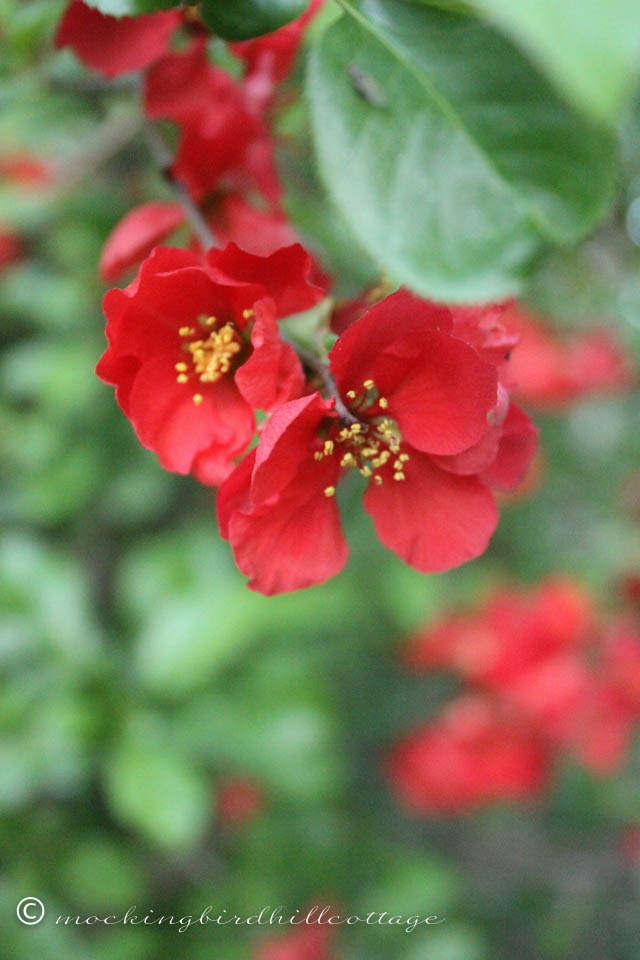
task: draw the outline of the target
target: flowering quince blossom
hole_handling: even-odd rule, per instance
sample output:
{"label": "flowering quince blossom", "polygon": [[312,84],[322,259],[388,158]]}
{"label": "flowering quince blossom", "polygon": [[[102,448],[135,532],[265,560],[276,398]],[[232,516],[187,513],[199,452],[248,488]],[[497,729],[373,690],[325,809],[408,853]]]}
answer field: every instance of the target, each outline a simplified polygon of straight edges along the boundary
{"label": "flowering quince blossom", "polygon": [[394,787],[408,808],[421,813],[460,813],[494,800],[522,798],[539,792],[547,782],[549,759],[544,743],[532,735],[528,726],[509,716],[494,699],[477,695],[467,695],[452,702],[436,720],[408,735],[393,748],[387,762],[387,773]]}
{"label": "flowering quince blossom", "polygon": [[72,0],[65,10],[56,34],[55,45],[59,48],[70,46],[84,64],[111,78],[125,72],[142,69],[167,52],[170,37],[182,22],[182,12],[178,10],[163,11],[134,17],[118,17],[104,14],[80,0]]}
{"label": "flowering quince blossom", "polygon": [[272,139],[259,105],[254,102],[243,84],[236,81],[224,71],[211,65],[208,60],[205,41],[198,37],[185,52],[168,54],[153,65],[145,76],[145,111],[150,118],[171,120],[180,128],[180,141],[172,169],[173,176],[185,185],[195,199],[200,200],[219,185],[224,176],[243,189],[255,186],[270,204],[277,205],[280,199],[280,187],[274,165]]}
{"label": "flowering quince blossom", "polygon": [[269,257],[254,257],[231,244],[225,250],[212,250],[204,258],[190,251],[157,247],[125,290],[109,290],[104,299],[108,347],[98,364],[97,375],[115,387],[118,403],[131,421],[142,445],[154,450],[164,468],[183,474],[191,472],[204,484],[217,484],[226,476],[255,433],[254,409],[267,410],[302,393],[304,379],[301,364],[292,348],[280,339],[277,318],[312,307],[324,294],[307,280],[311,261],[300,245],[281,249]]}
{"label": "flowering quince blossom", "polygon": [[302,16],[271,33],[251,40],[230,44],[230,49],[245,63],[246,69],[245,85],[254,101],[262,105],[267,105],[273,95],[275,88],[286,79],[292,67],[304,33],[311,21],[322,7],[324,0],[311,0],[309,7]]}
{"label": "flowering quince blossom", "polygon": [[514,355],[511,371],[515,392],[520,399],[541,410],[550,411],[558,410],[581,397],[600,392],[618,392],[627,389],[633,381],[632,365],[629,357],[610,329],[594,329],[561,335],[551,330],[544,321],[514,304],[506,304],[501,320],[509,331],[519,336],[519,347]]}
{"label": "flowering quince blossom", "polygon": [[[333,909],[321,904],[300,912],[300,919],[309,918],[309,923],[302,923],[289,932],[265,939],[258,947],[255,953],[255,960],[331,960],[333,953],[330,948],[335,935],[336,926],[329,923],[328,917],[334,913]],[[323,912],[328,915],[325,919]]]}
{"label": "flowering quince blossom", "polygon": [[510,489],[520,481],[535,450],[536,432],[525,414],[509,403],[508,392],[499,385],[497,366],[454,333],[452,312],[401,290],[380,302],[339,337],[328,359],[337,394],[326,398],[317,391],[279,406],[265,426],[259,444],[218,491],[218,514],[222,536],[231,542],[238,568],[250,578],[249,587],[269,595],[322,582],[339,571],[346,561],[347,547],[341,530],[335,495],[340,476],[354,469],[369,482],[363,499],[382,543],[419,571],[434,572],[450,569],[483,553],[499,519],[490,486]]}
{"label": "flowering quince blossom", "polygon": [[[410,639],[402,657],[407,667],[422,672],[445,666],[456,671],[471,689],[450,707],[456,719],[458,705],[473,700],[491,706],[497,741],[507,742],[515,730],[547,758],[538,770],[548,769],[559,756],[568,751],[599,776],[617,770],[625,759],[634,729],[640,721],[640,623],[631,616],[617,615],[611,623],[599,623],[590,594],[567,578],[548,581],[529,591],[500,590],[480,609],[442,619]],[[447,711],[428,725],[402,739],[390,752],[388,772],[395,789],[411,807],[425,811],[463,810],[492,799],[515,795],[502,788],[490,796],[482,783],[470,792],[461,779],[471,770],[479,750],[476,740],[465,738]]]}

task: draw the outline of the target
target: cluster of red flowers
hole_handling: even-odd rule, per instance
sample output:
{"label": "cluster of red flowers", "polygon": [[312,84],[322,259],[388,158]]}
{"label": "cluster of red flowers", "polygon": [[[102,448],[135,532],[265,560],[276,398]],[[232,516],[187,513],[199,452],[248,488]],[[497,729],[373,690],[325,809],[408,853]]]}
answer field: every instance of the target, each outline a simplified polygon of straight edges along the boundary
{"label": "cluster of red flowers", "polygon": [[520,798],[535,793],[547,785],[555,759],[568,752],[598,775],[619,769],[625,757],[636,725],[640,722],[640,623],[631,612],[603,622],[595,614],[591,598],[584,588],[569,579],[549,580],[528,591],[500,590],[480,609],[441,620],[412,638],[403,652],[404,664],[417,673],[442,668],[455,671],[466,685],[465,691],[433,720],[392,747],[387,769],[393,787],[408,807],[423,813],[458,813],[498,799]]}
{"label": "cluster of red flowers", "polygon": [[[124,290],[111,290],[104,299],[109,346],[98,366],[98,376],[115,386],[117,399],[143,445],[155,451],[165,469],[192,474],[204,484],[219,485],[218,514],[222,536],[230,541],[237,564],[252,588],[269,595],[322,582],[342,569],[348,554],[334,494],[341,478],[354,470],[369,483],[363,499],[382,543],[419,571],[440,572],[477,557],[485,550],[499,518],[491,490],[511,490],[521,481],[536,448],[536,429],[509,397],[508,355],[518,339],[501,327],[498,308],[455,310],[421,300],[401,289],[359,316],[356,309],[341,312],[341,333],[327,359],[305,356],[282,336],[279,320],[315,306],[326,294],[326,280],[299,244],[282,211],[267,115],[278,83],[288,74],[304,29],[322,2],[313,2],[303,17],[270,35],[231,47],[247,68],[240,82],[209,62],[206,33],[190,8],[135,18],[109,18],[75,0],[64,14],[56,42],[71,45],[84,61],[108,74],[144,67],[144,104],[148,118],[171,121],[179,129],[179,146],[170,173],[230,244],[204,253],[195,241],[191,251],[154,247],[183,221],[182,208],[174,203],[152,203],[133,211],[120,223],[104,247],[101,274],[111,280],[145,257],[136,279]],[[188,35],[187,49],[171,53],[167,43],[177,29]],[[257,411],[269,415],[252,450]]]}

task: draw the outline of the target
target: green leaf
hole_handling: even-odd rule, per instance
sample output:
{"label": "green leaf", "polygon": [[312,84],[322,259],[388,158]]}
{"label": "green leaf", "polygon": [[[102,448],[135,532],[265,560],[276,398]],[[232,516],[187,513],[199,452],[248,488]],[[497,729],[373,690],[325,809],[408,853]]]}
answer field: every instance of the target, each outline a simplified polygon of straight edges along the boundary
{"label": "green leaf", "polygon": [[227,0],[203,0],[201,8],[201,16],[206,25],[215,33],[229,41],[242,41],[271,32],[302,15],[309,4],[309,0],[235,0],[231,3]]}
{"label": "green leaf", "polygon": [[615,122],[636,82],[640,71],[640,4],[635,0],[535,0],[474,0],[474,7],[491,18],[528,51],[531,56],[578,106],[600,120]]}
{"label": "green leaf", "polygon": [[477,20],[397,0],[343,0],[348,14],[328,29],[312,54],[308,83],[317,156],[325,184],[362,245],[398,280],[425,295],[452,300],[487,299],[514,294],[525,268],[546,239],[559,244],[578,241],[604,214],[612,187],[615,153],[611,136],[572,113],[549,84],[510,43]]}
{"label": "green leaf", "polygon": [[177,6],[175,0],[84,0],[88,5],[97,9],[102,13],[119,17],[126,16],[133,16],[155,12],[159,10],[165,10]]}

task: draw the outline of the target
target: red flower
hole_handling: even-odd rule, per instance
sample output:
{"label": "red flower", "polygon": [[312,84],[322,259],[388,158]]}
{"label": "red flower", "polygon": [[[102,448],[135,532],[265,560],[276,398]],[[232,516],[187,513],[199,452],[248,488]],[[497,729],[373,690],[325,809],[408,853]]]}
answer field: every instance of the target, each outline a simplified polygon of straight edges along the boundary
{"label": "red flower", "polygon": [[540,319],[512,305],[501,317],[509,330],[520,337],[518,348],[514,355],[510,371],[518,396],[532,405],[545,410],[557,409],[583,396],[602,391],[618,391],[626,389],[633,380],[629,358],[610,330],[600,329],[562,335],[555,333]]}
{"label": "red flower", "polygon": [[236,187],[256,186],[270,203],[277,204],[281,194],[273,160],[271,137],[262,116],[252,103],[244,87],[223,71],[208,62],[205,43],[197,39],[186,52],[166,55],[147,72],[145,90],[145,110],[150,117],[169,119],[179,126],[181,135],[177,154],[172,169],[174,176],[184,184],[195,198],[199,199],[214,189],[223,177],[227,177]]}
{"label": "red flower", "polygon": [[[446,570],[482,554],[497,523],[497,510],[484,473],[502,458],[501,438],[509,407],[507,393],[498,391],[496,366],[483,360],[475,349],[451,334],[451,312],[400,291],[378,304],[344,332],[331,351],[330,366],[341,399],[323,399],[318,392],[282,405],[266,424],[256,453],[242,465],[220,490],[218,504],[221,534],[231,542],[238,567],[251,578],[249,586],[266,594],[288,591],[324,581],[343,567],[347,554],[334,495],[341,474],[352,467],[370,481],[363,500],[382,542],[408,563],[425,573]],[[523,475],[535,447],[535,430],[523,414],[523,428],[530,438],[517,465],[511,449],[503,480],[510,486]]]}
{"label": "red flower", "polygon": [[230,776],[219,781],[217,785],[217,812],[222,825],[229,827],[235,827],[248,821],[261,812],[264,804],[264,794],[262,788],[252,780],[246,777]]}
{"label": "red flower", "polygon": [[432,624],[409,641],[403,657],[405,663],[415,670],[428,670],[437,667],[451,667],[467,679],[498,689],[508,689],[523,673],[553,657],[584,647],[593,618],[590,596],[579,586],[566,578],[547,581],[535,590],[527,593],[501,589],[481,609],[447,618]]}
{"label": "red flower", "polygon": [[261,106],[267,103],[271,97],[276,86],[286,79],[296,57],[304,32],[323,4],[324,0],[312,0],[307,10],[301,17],[271,33],[251,40],[230,45],[233,52],[245,62],[247,73],[245,82],[250,95]]}
{"label": "red flower", "polygon": [[112,281],[143,261],[151,252],[153,248],[167,238],[177,226],[184,222],[185,215],[181,205],[174,203],[151,202],[134,208],[119,222],[110,234],[103,248],[99,265],[100,277],[106,281]]}
{"label": "red flower", "polygon": [[55,44],[58,49],[69,45],[83,62],[108,77],[113,77],[121,73],[140,69],[147,66],[166,52],[170,36],[181,23],[182,15],[178,9],[134,17],[119,17],[107,15],[79,0],[73,0],[66,9],[57,30]]}
{"label": "red flower", "polygon": [[437,719],[398,742],[391,751],[387,764],[387,773],[394,788],[408,808],[421,813],[461,813],[495,800],[521,798],[537,793],[546,784],[550,758],[544,744],[533,735],[528,727],[504,712],[496,701],[476,695],[462,697],[450,704]]}
{"label": "red flower", "polygon": [[16,234],[9,230],[3,230],[0,226],[0,271],[11,264],[19,260],[22,255],[22,249],[20,239]]}
{"label": "red flower", "polygon": [[217,484],[228,474],[236,457],[246,448],[255,430],[253,408],[268,410],[300,393],[304,382],[300,363],[291,347],[280,339],[276,318],[310,307],[320,299],[323,292],[306,281],[311,262],[301,246],[287,247],[266,258],[255,257],[230,244],[224,251],[210,250],[205,259],[189,251],[157,247],[141,268],[137,277],[125,290],[110,290],[104,300],[109,345],[96,369],[102,379],[115,386],[118,403],[132,423],[141,443],[155,452],[164,468],[180,473],[193,473],[202,483]]}
{"label": "red flower", "polygon": [[[329,924],[327,917],[336,913],[331,907],[328,914],[325,905],[317,905],[306,912],[302,911],[298,919],[304,920],[305,916],[309,917],[309,923],[301,923],[291,931],[279,936],[270,937],[259,945],[255,954],[255,960],[330,960],[332,954],[330,952],[331,943],[335,935],[335,924]],[[317,922],[324,909],[328,916],[321,922]]]}
{"label": "red flower", "polygon": [[478,689],[495,698],[510,717],[515,717],[556,755],[568,750],[599,775],[618,768],[625,757],[634,727],[640,720],[640,631],[632,619],[601,625],[596,622],[590,599],[582,588],[568,580],[545,581],[536,590],[499,592],[481,609],[441,620],[411,640],[404,656],[405,663],[416,670],[450,667]]}

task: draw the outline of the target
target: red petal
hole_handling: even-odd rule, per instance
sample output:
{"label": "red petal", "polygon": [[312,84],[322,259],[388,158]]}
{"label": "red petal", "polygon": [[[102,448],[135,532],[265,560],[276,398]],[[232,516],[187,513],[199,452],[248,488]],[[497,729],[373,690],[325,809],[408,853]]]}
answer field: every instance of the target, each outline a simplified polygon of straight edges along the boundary
{"label": "red petal", "polygon": [[229,540],[229,523],[233,515],[238,511],[248,512],[251,508],[250,497],[251,478],[255,463],[256,449],[254,448],[243,459],[221,486],[217,493],[216,504],[220,534],[225,540]]}
{"label": "red petal", "polygon": [[54,44],[59,48],[70,46],[84,63],[111,78],[123,72],[141,69],[164,54],[167,50],[169,38],[181,21],[181,12],[176,10],[133,17],[118,17],[106,15],[78,0],[74,0],[67,8],[59,25]]}
{"label": "red petal", "polygon": [[378,303],[342,333],[331,352],[331,369],[338,385],[344,394],[350,389],[359,387],[363,381],[371,377],[371,370],[379,354],[401,337],[414,335],[418,339],[424,331],[437,330],[448,332],[451,328],[451,313],[449,309],[414,296],[402,288]]}
{"label": "red petal", "polygon": [[134,208],[118,223],[109,236],[102,251],[99,267],[100,277],[106,281],[112,281],[147,257],[155,246],[164,240],[185,218],[184,212],[180,204],[153,202]]}
{"label": "red petal", "polygon": [[211,454],[218,452],[231,463],[234,457],[247,447],[254,433],[254,420],[252,411],[240,395],[230,377],[224,377],[213,385],[201,385],[202,402],[197,406],[192,400],[197,389],[188,384],[181,384],[176,381],[173,354],[166,356],[157,356],[143,364],[136,376],[131,389],[129,409],[129,416],[141,443],[154,451],[165,469],[184,474],[190,472],[196,457],[204,452]]}
{"label": "red petal", "polygon": [[254,305],[255,320],[251,336],[253,352],[247,361],[238,370],[235,375],[235,381],[243,396],[253,408],[268,411],[277,405],[300,396],[304,390],[305,378],[301,364],[292,346],[282,341],[276,318],[275,303],[269,298],[264,298]]}
{"label": "red petal", "polygon": [[284,494],[254,508],[248,513],[237,511],[228,520],[227,532],[238,568],[250,579],[248,587],[267,595],[287,592],[321,583],[340,572],[347,560],[348,548],[341,530],[339,514],[335,498],[324,496],[324,488],[335,483],[337,461],[331,458],[315,464],[317,471],[310,486],[308,472],[302,470]]}
{"label": "red petal", "polygon": [[271,296],[276,303],[278,315],[283,316],[309,309],[323,298],[324,291],[308,282],[312,259],[299,243],[283,248],[267,257],[260,257],[247,253],[232,243],[223,250],[211,250],[206,256],[214,279],[222,283],[248,284],[261,287],[264,295]]}
{"label": "red petal", "polygon": [[386,471],[381,485],[370,484],[364,496],[365,509],[371,515],[380,541],[410,565],[423,572],[429,573],[447,570],[473,559],[485,551],[498,520],[498,514],[491,492],[475,477],[458,476],[441,471],[428,456],[413,451],[403,469],[406,479],[394,482],[391,469]]}
{"label": "red petal", "polygon": [[[284,404],[276,409],[267,422],[258,445],[253,477],[251,494],[253,503],[260,503],[268,500],[281,492],[294,478],[303,464],[308,465],[308,481],[313,484],[319,474],[318,462],[313,459],[311,444],[317,434],[318,428],[323,419],[333,414],[333,404],[324,400],[317,392]],[[328,481],[325,486],[335,481]]]}
{"label": "red petal", "polygon": [[490,486],[503,491],[515,490],[524,477],[538,448],[538,430],[527,415],[515,404],[511,402],[501,435],[496,458],[482,475],[482,480]]}

